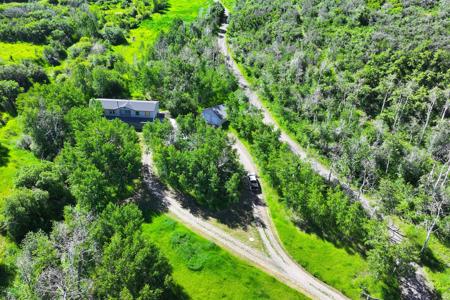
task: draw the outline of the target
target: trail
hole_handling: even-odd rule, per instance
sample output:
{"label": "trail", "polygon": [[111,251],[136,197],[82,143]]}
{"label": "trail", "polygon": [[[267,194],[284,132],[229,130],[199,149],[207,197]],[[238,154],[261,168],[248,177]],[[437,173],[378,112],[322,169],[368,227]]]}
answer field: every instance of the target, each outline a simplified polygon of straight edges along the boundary
{"label": "trail", "polygon": [[[221,52],[226,59],[226,63],[229,68],[237,79],[239,85],[249,100],[250,104],[260,109],[263,114],[263,119],[266,124],[271,125],[280,131],[280,141],[287,144],[292,152],[302,159],[304,161],[308,162],[314,171],[324,178],[340,186],[353,198],[358,200],[369,216],[373,217],[380,215],[372,204],[367,196],[351,187],[349,184],[342,181],[327,167],[322,164],[312,157],[294,140],[279,126],[267,108],[263,104],[256,92],[251,89],[251,86],[242,73],[237,64],[232,57],[227,42],[227,35],[229,12],[225,7],[225,12],[226,20],[221,24],[218,40],[218,44]],[[390,234],[393,241],[400,242],[403,238],[403,237],[398,228],[389,219],[388,221]]]}
{"label": "trail", "polygon": [[[219,49],[226,59],[226,65],[232,72],[238,81],[240,87],[248,98],[250,103],[262,111],[264,122],[272,126],[280,131],[280,141],[287,144],[292,152],[304,161],[308,162],[314,171],[327,180],[342,187],[343,190],[354,199],[360,202],[362,207],[370,217],[382,218],[387,221],[391,241],[395,243],[400,243],[404,237],[400,230],[389,216],[384,216],[371,202],[367,195],[355,189],[349,184],[341,180],[328,168],[312,157],[294,140],[279,126],[269,111],[263,104],[256,92],[251,89],[251,86],[242,73],[238,65],[233,59],[227,44],[227,31],[229,24],[229,12],[225,7],[225,19],[220,28],[218,40]],[[401,290],[403,299],[433,299],[433,290],[429,287],[426,278],[422,275],[423,271],[419,266],[415,266],[416,272],[406,278],[401,277]]]}
{"label": "trail", "polygon": [[[255,205],[254,212],[263,222],[257,227],[269,255],[252,248],[234,237],[203,219],[202,217],[194,215],[186,208],[182,207],[182,196],[168,189],[163,185],[158,183],[156,176],[152,172],[151,155],[144,151],[142,160],[143,165],[147,172],[144,172],[144,180],[149,190],[164,202],[164,205],[168,212],[183,223],[206,238],[215,242],[219,245],[240,257],[249,261],[280,281],[306,295],[314,299],[347,299],[344,295],[320,281],[297,265],[285,252],[272,229],[273,228],[265,206]],[[243,145],[238,142],[236,148],[240,155],[242,163],[251,171],[256,171],[255,167]]]}
{"label": "trail", "polygon": [[[313,276],[306,271],[300,266],[287,254],[278,238],[273,224],[269,214],[268,208],[265,204],[263,197],[260,195],[257,197],[261,200],[260,204],[254,204],[254,213],[263,223],[257,228],[263,241],[265,248],[269,254],[270,258],[285,270],[293,278],[299,281],[306,283],[320,292],[317,296],[319,297],[322,295],[334,299],[346,299],[343,295],[334,289],[330,287]],[[248,173],[257,173],[257,168],[245,146],[234,136],[231,133],[230,135],[234,141],[234,147],[239,155],[242,164]]]}

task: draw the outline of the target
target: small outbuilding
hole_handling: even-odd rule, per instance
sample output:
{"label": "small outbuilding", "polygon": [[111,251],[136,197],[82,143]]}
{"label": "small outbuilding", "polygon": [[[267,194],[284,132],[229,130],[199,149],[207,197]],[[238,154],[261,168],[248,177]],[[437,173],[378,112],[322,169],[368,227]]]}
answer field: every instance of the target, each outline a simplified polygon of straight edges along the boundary
{"label": "small outbuilding", "polygon": [[221,104],[213,107],[207,108],[203,110],[202,115],[206,122],[211,125],[218,127],[222,126],[223,124],[227,122],[227,114],[225,105]]}

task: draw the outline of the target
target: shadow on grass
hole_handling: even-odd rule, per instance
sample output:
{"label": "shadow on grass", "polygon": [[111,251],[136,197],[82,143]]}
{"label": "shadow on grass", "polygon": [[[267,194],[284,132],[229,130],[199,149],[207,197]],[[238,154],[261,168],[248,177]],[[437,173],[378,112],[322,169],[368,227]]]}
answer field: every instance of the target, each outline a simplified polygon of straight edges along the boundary
{"label": "shadow on grass", "polygon": [[[169,192],[169,194],[179,201],[182,207],[190,211],[194,216],[198,216],[204,219],[214,218],[219,222],[226,225],[231,228],[239,228],[246,230],[251,224],[265,226],[262,221],[254,216],[253,205],[264,205],[258,197],[249,191],[243,190],[241,196],[241,200],[237,203],[231,205],[228,208],[215,211],[200,206],[192,197],[186,196],[178,192]],[[150,221],[152,217],[168,212],[168,205],[166,201],[168,187],[148,168],[144,167],[142,173],[142,186],[136,195],[134,200],[142,210],[146,221]]]}
{"label": "shadow on grass", "polygon": [[0,167],[5,166],[9,161],[9,149],[4,146],[0,143]]}
{"label": "shadow on grass", "polygon": [[5,291],[6,289],[11,283],[14,277],[14,274],[10,268],[3,264],[0,264],[0,298],[5,295],[2,295],[2,291]]}
{"label": "shadow on grass", "polygon": [[324,231],[323,229],[313,224],[306,223],[294,220],[292,221],[300,230],[309,234],[315,234],[323,240],[327,241],[331,243],[338,248],[345,249],[347,253],[352,254],[352,255],[357,253],[364,256],[367,249],[365,248],[363,244],[357,241],[349,241],[341,237],[338,232],[331,230]]}
{"label": "shadow on grass", "polygon": [[446,268],[446,265],[438,259],[430,248],[427,248],[422,255],[420,259],[420,263],[425,266],[429,268],[434,272],[444,272]]}
{"label": "shadow on grass", "polygon": [[153,11],[153,13],[165,14],[170,10],[171,6],[171,5],[168,0],[164,0],[157,4]]}

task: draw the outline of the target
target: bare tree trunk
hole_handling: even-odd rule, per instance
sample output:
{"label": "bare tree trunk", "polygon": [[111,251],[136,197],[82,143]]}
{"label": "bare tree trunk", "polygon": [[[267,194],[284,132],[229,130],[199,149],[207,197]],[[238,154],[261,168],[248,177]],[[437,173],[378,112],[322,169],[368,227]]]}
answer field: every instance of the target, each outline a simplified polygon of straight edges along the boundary
{"label": "bare tree trunk", "polygon": [[445,105],[441,116],[441,120],[444,120],[449,104],[449,101],[447,100]]}
{"label": "bare tree trunk", "polygon": [[439,211],[428,228],[427,231],[427,235],[423,245],[420,252],[420,256],[422,256],[428,246],[429,241],[431,237],[432,232],[433,232],[436,225],[438,219],[440,215],[441,208],[440,206]]}
{"label": "bare tree trunk", "polygon": [[428,125],[431,114],[432,111],[436,102],[437,97],[434,90],[432,93],[430,96],[431,100],[432,100],[429,106],[428,105],[428,109],[425,123],[422,129],[422,130],[418,143],[420,146],[420,142],[421,143],[427,127],[428,127]]}

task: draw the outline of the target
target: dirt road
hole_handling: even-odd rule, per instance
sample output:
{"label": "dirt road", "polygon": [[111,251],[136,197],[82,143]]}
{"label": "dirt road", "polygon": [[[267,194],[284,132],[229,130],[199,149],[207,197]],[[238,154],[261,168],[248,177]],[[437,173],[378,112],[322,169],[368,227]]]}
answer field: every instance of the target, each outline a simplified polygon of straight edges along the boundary
{"label": "dirt road", "polygon": [[[291,278],[306,285],[311,289],[314,290],[309,292],[314,298],[327,299],[345,299],[345,296],[331,287],[322,282],[307,272],[292,259],[286,252],[280,242],[269,214],[268,208],[265,204],[264,200],[260,194],[259,196],[260,202],[254,205],[254,215],[263,222],[258,226],[258,230],[263,241],[265,248],[271,259],[287,273],[288,273]],[[234,136],[230,134],[231,138],[235,139],[234,147],[239,155],[242,164],[248,173],[257,173],[257,168],[253,161],[251,156],[245,146]]]}
{"label": "dirt road", "polygon": [[[244,91],[249,100],[252,105],[258,108],[262,111],[264,118],[264,122],[271,125],[280,130],[281,134],[280,140],[288,145],[292,152],[299,156],[302,160],[306,161],[310,164],[314,171],[323,177],[339,184],[346,191],[354,196],[354,198],[359,199],[363,207],[370,216],[373,216],[376,212],[376,208],[371,204],[369,199],[363,194],[361,194],[346,183],[342,182],[329,168],[323,165],[315,159],[309,156],[304,149],[281,129],[275,121],[268,109],[264,107],[256,92],[251,89],[250,85],[241,72],[237,64],[232,57],[227,42],[227,34],[228,22],[224,22],[221,26],[218,41],[219,48],[226,59],[227,65],[237,79],[240,86]],[[228,19],[229,14],[226,9],[226,15]]]}
{"label": "dirt road", "polygon": [[[168,212],[184,224],[208,239],[227,249],[238,256],[251,262],[266,272],[289,286],[314,299],[347,299],[346,297],[317,279],[308,273],[292,261],[292,260],[284,251],[273,232],[269,217],[265,206],[255,206],[254,211],[264,221],[258,228],[269,256],[262,252],[252,248],[215,226],[205,220],[200,216],[193,215],[190,211],[182,206],[181,196],[159,184],[155,184],[155,176],[152,171],[151,154],[144,152],[143,157],[143,166],[149,170],[144,178],[149,190],[163,200]],[[238,143],[239,152],[244,158],[243,163],[253,171],[255,169],[250,157],[245,149],[242,145]]]}

